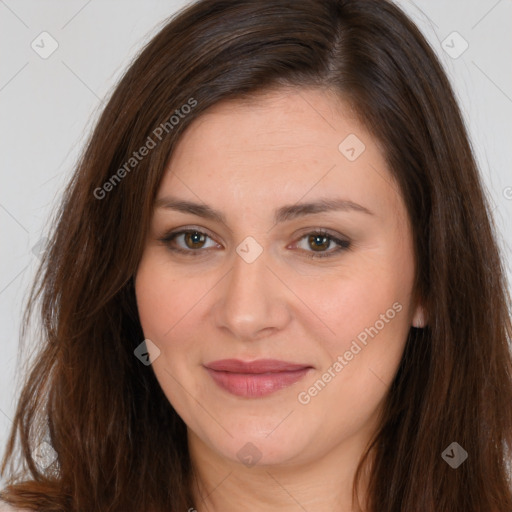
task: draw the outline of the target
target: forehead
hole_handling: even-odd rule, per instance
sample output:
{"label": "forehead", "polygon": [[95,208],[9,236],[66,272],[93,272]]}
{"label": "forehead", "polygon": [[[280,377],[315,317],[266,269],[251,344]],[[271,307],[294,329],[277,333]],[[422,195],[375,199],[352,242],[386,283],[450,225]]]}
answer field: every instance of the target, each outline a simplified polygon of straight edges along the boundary
{"label": "forehead", "polygon": [[309,200],[329,193],[372,204],[373,208],[384,208],[394,201],[395,186],[377,142],[357,119],[349,105],[325,90],[313,89],[281,89],[257,95],[247,100],[230,100],[214,105],[193,122],[182,136],[171,158],[161,186],[160,196],[167,193],[187,199],[224,206],[227,198],[234,202],[243,200],[245,206],[296,202],[307,195]]}
{"label": "forehead", "polygon": [[[344,136],[354,132],[363,140],[369,139],[369,135],[353,114],[352,109],[333,94],[326,91],[315,89],[296,89],[286,88],[258,94],[243,100],[230,100],[219,103],[211,107],[192,124],[182,138],[175,152],[174,161],[178,160],[188,148],[194,146],[194,155],[188,153],[187,158],[194,156],[200,158],[207,152],[211,157],[230,158],[240,158],[272,164],[281,157],[299,160],[306,155],[309,159],[320,156],[333,159],[339,156],[338,146]],[[257,152],[257,156],[251,157],[253,152]]]}

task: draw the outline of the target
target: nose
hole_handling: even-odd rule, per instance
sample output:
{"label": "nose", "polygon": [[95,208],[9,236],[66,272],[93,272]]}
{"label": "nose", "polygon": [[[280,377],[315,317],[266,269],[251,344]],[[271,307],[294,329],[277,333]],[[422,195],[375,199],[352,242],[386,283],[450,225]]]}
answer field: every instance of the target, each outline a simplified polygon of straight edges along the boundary
{"label": "nose", "polygon": [[275,274],[279,273],[273,268],[269,268],[269,263],[265,250],[256,260],[249,263],[235,253],[233,268],[222,281],[222,285],[216,288],[219,297],[215,305],[215,315],[217,326],[230,332],[232,337],[245,341],[256,340],[273,334],[285,328],[291,319],[289,303],[292,293]]}

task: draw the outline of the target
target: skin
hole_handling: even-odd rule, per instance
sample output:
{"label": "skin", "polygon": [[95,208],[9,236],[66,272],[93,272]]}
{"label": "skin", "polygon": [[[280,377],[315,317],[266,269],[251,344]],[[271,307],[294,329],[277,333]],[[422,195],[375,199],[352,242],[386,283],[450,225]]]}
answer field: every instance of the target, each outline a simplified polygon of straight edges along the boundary
{"label": "skin", "polygon": [[[344,102],[326,90],[301,88],[260,93],[249,101],[220,102],[193,122],[179,141],[157,195],[157,201],[169,196],[208,205],[224,214],[226,223],[157,206],[136,277],[136,295],[143,332],[161,351],[151,350],[154,372],[167,398],[187,425],[191,460],[196,471],[195,504],[198,511],[296,511],[302,509],[328,512],[358,510],[351,497],[354,472],[365,447],[377,427],[382,404],[398,367],[411,324],[422,325],[424,314],[413,293],[415,269],[411,228],[402,198],[377,143]],[[226,357],[250,361],[267,357],[312,366],[305,378],[264,398],[236,397],[217,386],[202,365]],[[397,303],[402,307],[355,356],[306,405],[298,400],[298,394],[308,390],[350,348],[353,340]],[[344,198],[367,208],[372,214],[352,210],[315,213],[274,224],[273,211],[280,207],[321,198]],[[322,228],[352,244],[336,254],[337,243],[308,242],[308,234]],[[365,150],[352,162],[337,147],[351,133],[365,144]],[[263,250],[250,264],[235,250],[250,235]],[[168,232],[186,228],[207,232],[203,242],[181,235],[167,245],[159,240]],[[243,449],[261,457],[255,466],[245,465],[236,454]],[[307,257],[322,251],[332,255],[319,260]],[[182,247],[188,254],[172,252],[171,247]],[[252,255],[258,246],[249,246]]]}

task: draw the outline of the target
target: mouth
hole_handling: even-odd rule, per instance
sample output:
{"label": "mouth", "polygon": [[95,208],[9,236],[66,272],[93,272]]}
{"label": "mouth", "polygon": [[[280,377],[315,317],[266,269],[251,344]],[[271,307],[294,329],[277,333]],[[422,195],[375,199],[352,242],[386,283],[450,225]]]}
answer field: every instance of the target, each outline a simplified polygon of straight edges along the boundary
{"label": "mouth", "polygon": [[224,390],[236,396],[248,398],[256,398],[269,395],[292,385],[300,380],[311,370],[313,366],[276,360],[264,359],[249,362],[233,359],[226,359],[205,364],[204,366],[215,383]]}

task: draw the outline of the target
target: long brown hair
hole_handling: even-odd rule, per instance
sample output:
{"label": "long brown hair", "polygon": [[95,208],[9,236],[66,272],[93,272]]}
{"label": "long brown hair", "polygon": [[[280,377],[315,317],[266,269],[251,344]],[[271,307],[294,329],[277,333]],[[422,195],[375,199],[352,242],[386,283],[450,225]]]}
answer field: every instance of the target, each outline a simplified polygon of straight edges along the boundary
{"label": "long brown hair", "polygon": [[[156,194],[164,169],[182,132],[209,107],[222,100],[247,98],[272,86],[317,87],[334,91],[348,102],[380,144],[401,191],[412,223],[417,273],[414,290],[428,313],[428,327],[410,329],[401,365],[388,393],[383,421],[359,467],[359,476],[372,456],[367,508],[373,512],[472,512],[512,510],[512,498],[507,463],[512,443],[512,384],[510,303],[491,214],[461,115],[449,83],[435,55],[415,25],[389,0],[202,0],[176,15],[143,49],[115,89],[102,114],[66,190],[27,308],[24,325],[37,313],[42,322],[38,352],[28,368],[2,465],[2,476],[10,477],[1,497],[15,505],[41,511],[70,512],[183,511],[193,507],[185,425],[166,398],[150,366],[142,365],[133,352],[144,338],[136,308],[133,280],[140,260]],[[467,460],[454,470],[441,455],[455,441],[469,454]],[[45,440],[58,456],[46,469],[38,465],[32,452]]]}

